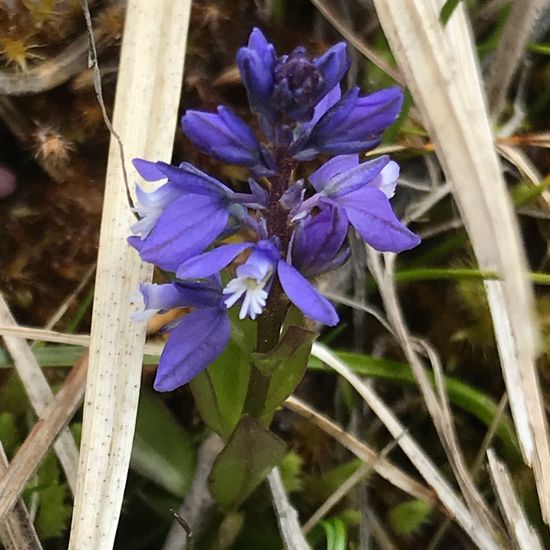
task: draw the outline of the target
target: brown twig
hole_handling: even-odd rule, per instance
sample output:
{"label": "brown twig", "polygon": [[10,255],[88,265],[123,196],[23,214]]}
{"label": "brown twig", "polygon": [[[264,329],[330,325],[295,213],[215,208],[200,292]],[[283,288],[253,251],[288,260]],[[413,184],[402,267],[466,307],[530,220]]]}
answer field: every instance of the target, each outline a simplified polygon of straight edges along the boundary
{"label": "brown twig", "polygon": [[66,380],[62,388],[48,406],[16,454],[0,481],[0,519],[4,517],[12,508],[26,484],[39,465],[61,431],[71,419],[81,402],[85,388],[88,360],[88,353],[86,352],[75,365]]}
{"label": "brown twig", "polygon": [[[0,540],[6,550],[41,550],[42,546],[33,525],[26,507],[23,501],[19,500],[3,522],[0,522]],[[0,443],[0,476],[3,476],[9,464],[1,442]]]}
{"label": "brown twig", "polygon": [[[35,412],[39,416],[43,414],[54,397],[53,393],[43,372],[32,352],[30,347],[24,339],[12,336],[3,336],[8,351],[13,359],[15,367]],[[73,494],[75,490],[78,464],[78,449],[73,437],[68,429],[63,429],[54,445],[54,449],[64,471],[70,488]],[[16,322],[12,315],[6,302],[0,292],[0,323],[17,327]]]}

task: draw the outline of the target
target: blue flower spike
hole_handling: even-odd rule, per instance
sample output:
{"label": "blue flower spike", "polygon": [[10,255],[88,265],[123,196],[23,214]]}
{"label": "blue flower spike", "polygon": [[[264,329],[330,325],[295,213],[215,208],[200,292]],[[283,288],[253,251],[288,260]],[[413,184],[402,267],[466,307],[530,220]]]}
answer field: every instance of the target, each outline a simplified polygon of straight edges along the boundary
{"label": "blue flower spike", "polygon": [[[311,279],[341,266],[349,259],[348,232],[352,226],[366,243],[378,250],[397,253],[417,246],[421,239],[398,220],[391,206],[399,175],[399,166],[386,155],[360,163],[359,155],[375,147],[401,110],[403,95],[399,88],[388,88],[363,97],[357,87],[342,94],[340,84],[350,65],[346,44],[340,42],[315,59],[303,47],[297,47],[290,54],[278,55],[261,30],[254,28],[246,45],[237,52],[237,63],[252,113],[258,116],[259,133],[229,108],[219,105],[216,114],[189,109],[182,118],[182,130],[198,149],[222,163],[244,166],[249,171],[248,193],[239,192],[186,162],[178,166],[135,158],[134,166],[143,180],[162,182],[155,191],[148,193],[138,186],[136,212],[140,219],[133,226],[129,242],[144,260],[174,274],[172,283],[141,285],[145,309],[134,317],[142,322],[159,312],[178,310],[177,316],[162,329],[170,334],[161,357],[154,385],[157,391],[173,391],[207,368],[224,350],[230,338],[229,308],[238,308],[238,318],[255,320],[258,330],[258,352],[267,353],[277,345],[285,310],[292,303],[306,319],[332,327],[340,321],[334,307],[316,288]],[[292,179],[301,162],[314,160],[321,154],[331,157],[303,180]],[[267,323],[276,323],[267,331],[272,336],[264,338]]]}

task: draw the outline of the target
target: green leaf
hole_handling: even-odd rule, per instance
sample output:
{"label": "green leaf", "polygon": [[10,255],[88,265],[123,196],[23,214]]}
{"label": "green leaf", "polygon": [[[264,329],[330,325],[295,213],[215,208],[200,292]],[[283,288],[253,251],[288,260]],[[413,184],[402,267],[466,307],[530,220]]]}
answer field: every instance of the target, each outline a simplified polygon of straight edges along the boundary
{"label": "green leaf", "polygon": [[213,430],[226,439],[233,431],[241,416],[247,393],[251,367],[251,354],[256,338],[256,324],[248,320],[244,321],[232,320],[232,338],[225,350],[215,362],[190,382],[190,387],[198,409],[204,422]]}
{"label": "green leaf", "polygon": [[12,456],[16,450],[20,435],[18,431],[14,416],[14,414],[8,411],[0,412],[0,441],[1,441],[5,451],[8,456]]}
{"label": "green leaf", "polygon": [[183,497],[190,486],[193,477],[195,461],[195,453],[188,434],[182,428],[163,404],[158,396],[149,390],[143,389],[141,393],[137,415],[136,430],[132,451],[131,464],[134,470],[143,476],[151,480],[172,494]]}
{"label": "green leaf", "polygon": [[339,517],[335,517],[328,520],[324,520],[320,522],[320,524],[324,530],[327,542],[327,550],[346,550],[347,546],[347,529],[345,524]]}
{"label": "green leaf", "polygon": [[[363,376],[370,376],[390,381],[412,385],[416,384],[415,380],[409,365],[389,360],[376,358],[362,354],[347,352],[337,352],[338,356],[355,372]],[[450,377],[445,377],[445,386],[450,400],[452,404],[473,415],[486,425],[490,425],[498,409],[497,403],[486,394],[469,385]],[[496,433],[498,437],[502,442],[510,456],[521,460],[521,455],[513,427],[509,417],[504,415],[499,423]],[[311,357],[309,367],[313,369],[325,369],[321,362]],[[433,374],[427,373],[430,378],[433,384]]]}
{"label": "green leaf", "polygon": [[443,25],[446,25],[455,9],[457,9],[459,2],[463,0],[447,0],[441,9],[440,14],[440,20]]}
{"label": "green leaf", "polygon": [[254,490],[265,478],[272,469],[280,463],[286,453],[286,446],[281,440],[261,424],[247,415],[243,415],[224,448],[215,460],[209,479],[210,492],[220,505],[227,509],[237,508]]}
{"label": "green leaf", "polygon": [[394,531],[398,534],[404,536],[412,535],[426,522],[427,522],[432,511],[432,506],[428,503],[424,501],[415,499],[400,504],[392,508],[389,514],[389,521]]}
{"label": "green leaf", "polygon": [[[317,334],[298,326],[290,326],[286,331],[277,347],[272,352],[271,362],[272,372],[271,378],[264,408],[265,416],[271,416],[275,411],[293,391],[304,376],[310,355],[312,344]],[[256,356],[254,360],[257,365]]]}
{"label": "green leaf", "polygon": [[60,536],[68,526],[72,511],[72,507],[67,504],[68,492],[66,485],[62,485],[54,483],[38,491],[40,505],[38,511],[35,523],[40,539],[46,539]]}
{"label": "green leaf", "polygon": [[534,43],[528,45],[527,49],[532,52],[537,53],[548,56],[550,56],[550,43]]}
{"label": "green leaf", "polygon": [[294,452],[292,451],[287,453],[281,463],[279,468],[282,481],[287,493],[301,491],[303,487],[302,476],[303,461],[302,457]]}
{"label": "green leaf", "polygon": [[305,474],[303,477],[304,491],[304,495],[310,505],[317,505],[323,502],[339,488],[350,476],[354,474],[363,463],[360,459],[355,459],[339,465],[331,469],[326,470],[319,474]]}

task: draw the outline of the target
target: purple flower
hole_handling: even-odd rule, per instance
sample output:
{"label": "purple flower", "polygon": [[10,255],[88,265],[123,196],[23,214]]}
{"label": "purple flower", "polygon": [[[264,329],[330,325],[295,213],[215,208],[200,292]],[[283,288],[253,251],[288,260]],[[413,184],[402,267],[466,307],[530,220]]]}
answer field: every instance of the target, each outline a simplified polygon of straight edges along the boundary
{"label": "purple flower", "polygon": [[[143,217],[132,229],[142,235],[129,237],[128,241],[139,253],[142,259],[169,271],[175,271],[182,262],[206,249],[224,230],[232,213],[239,215],[246,211],[239,202],[244,196],[238,195],[221,183],[187,163],[175,167],[162,162],[152,163],[137,159],[134,164],[143,177],[151,181],[168,178],[168,182],[152,193],[138,192],[140,203],[137,210]],[[253,202],[253,196],[244,195]]]}
{"label": "purple flower", "polygon": [[338,316],[332,305],[292,266],[282,259],[279,250],[272,241],[263,240],[256,243],[241,243],[224,245],[188,260],[181,265],[177,272],[177,278],[202,278],[211,276],[225,267],[242,252],[248,249],[253,249],[246,262],[239,266],[236,271],[236,277],[228,283],[223,292],[227,297],[225,301],[226,306],[230,307],[242,298],[240,318],[248,316],[253,319],[263,311],[275,271],[285,293],[291,302],[310,318],[326,325],[333,326],[338,323]]}
{"label": "purple flower", "polygon": [[240,49],[237,55],[237,63],[241,76],[242,82],[246,89],[251,109],[256,112],[272,113],[273,109],[271,108],[270,101],[274,83],[274,76],[273,71],[276,59],[276,55],[274,46],[268,42],[264,35],[258,28],[254,28],[249,38],[248,45]]}
{"label": "purple flower", "polygon": [[300,206],[295,218],[301,212],[308,211],[315,206],[329,204],[341,210],[360,235],[363,240],[379,251],[400,252],[417,246],[420,242],[419,237],[402,224],[395,216],[388,200],[394,193],[399,171],[398,165],[385,156],[360,164],[357,154],[332,158],[308,178],[318,192]]}
{"label": "purple flower", "polygon": [[135,317],[143,319],[159,311],[166,311],[179,307],[195,307],[194,311],[179,317],[163,328],[171,333],[161,355],[154,384],[154,389],[161,392],[171,391],[185,384],[211,364],[224,350],[230,338],[230,323],[227,316],[219,283],[212,279],[207,281],[195,282],[178,282],[160,285],[154,284],[143,284],[140,289],[145,303],[145,311]]}
{"label": "purple flower", "polygon": [[250,36],[248,46],[240,49],[237,56],[237,62],[252,110],[265,115],[272,124],[280,114],[285,114],[295,121],[306,121],[311,118],[315,105],[331,90],[337,85],[347,71],[350,63],[344,43],[336,44],[318,59],[310,59],[303,47],[299,47],[289,54],[277,58],[272,44],[268,43],[262,32],[255,27]]}
{"label": "purple flower", "polygon": [[313,216],[309,214],[299,222],[295,230],[291,246],[292,262],[302,274],[308,277],[313,277],[339,267],[349,259],[349,248],[344,247],[348,228],[348,220],[344,212],[339,208],[327,203],[320,203],[320,212]]}
{"label": "purple flower", "polygon": [[181,120],[183,131],[187,136],[199,149],[213,157],[226,163],[256,167],[260,171],[265,171],[270,167],[266,166],[261,147],[251,128],[231,110],[220,105],[217,110],[219,114],[188,110]]}
{"label": "purple flower", "polygon": [[[182,130],[200,150],[225,163],[247,166],[250,192],[236,192],[214,178],[185,162],[178,166],[136,159],[133,164],[146,181],[166,181],[152,193],[136,188],[138,222],[134,224],[129,242],[139,253],[142,259],[176,274],[176,282],[163,285],[141,285],[146,310],[136,316],[144,320],[155,313],[185,306],[194,309],[162,328],[172,332],[161,357],[154,388],[166,392],[184,384],[215,360],[226,346],[230,335],[229,307],[239,307],[239,319],[263,317],[277,325],[269,328],[274,338],[265,338],[268,329],[260,322],[258,340],[274,347],[281,327],[273,308],[292,303],[311,319],[333,327],[339,320],[333,305],[320,294],[308,279],[341,266],[350,257],[346,239],[350,223],[366,242],[378,250],[398,252],[417,246],[419,238],[396,219],[389,202],[395,191],[400,167],[386,155],[360,164],[358,154],[378,144],[384,131],[399,115],[403,97],[399,88],[391,88],[363,97],[355,87],[342,97],[339,83],[350,66],[345,44],[339,43],[317,58],[310,58],[303,47],[295,48],[290,54],[278,56],[259,28],[252,31],[247,46],[238,51],[237,62],[252,111],[256,113],[266,142],[261,144],[252,129],[230,109],[220,105],[214,114],[189,109],[182,118]],[[296,180],[300,162],[309,160],[320,154],[339,155],[325,163],[307,178]],[[243,253],[226,285],[222,289],[221,272]],[[220,245],[221,240],[246,228],[246,241]]]}
{"label": "purple flower", "polygon": [[373,148],[380,142],[383,131],[395,121],[400,112],[403,100],[403,92],[398,88],[388,88],[366,96],[359,96],[359,87],[352,88],[340,101],[335,101],[339,96],[339,86],[332,91],[327,100],[318,106],[311,121],[298,129],[297,137],[291,148],[295,158],[299,160],[310,160],[320,153],[337,154],[347,154],[365,151]]}

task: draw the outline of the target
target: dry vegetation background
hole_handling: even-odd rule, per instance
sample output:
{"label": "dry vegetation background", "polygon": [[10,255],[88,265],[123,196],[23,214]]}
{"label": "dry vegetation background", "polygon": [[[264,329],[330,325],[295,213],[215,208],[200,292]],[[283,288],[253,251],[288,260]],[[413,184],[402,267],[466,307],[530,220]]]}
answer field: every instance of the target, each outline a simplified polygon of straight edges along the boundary
{"label": "dry vegetation background", "polygon": [[[124,246],[131,219],[116,140],[111,144],[89,62],[89,38],[81,3],[76,0],[3,0],[0,7],[0,331],[5,345],[0,350],[0,481],[0,538],[6,548],[66,548],[70,548],[173,549],[185,547],[185,531],[169,511],[174,508],[192,526],[194,547],[218,549],[288,548],[542,548],[550,546],[550,448],[546,419],[550,397],[549,205],[550,9],[547,0],[446,2],[435,0],[229,0],[89,1],[106,115],[112,119],[117,81],[117,107],[113,123],[125,146],[125,156],[186,160],[236,186],[246,184],[241,169],[212,163],[174,129],[183,109],[212,109],[223,102],[250,120],[234,57],[254,25],[259,25],[281,53],[304,43],[315,56],[343,37],[353,46],[349,82],[370,91],[399,82],[408,91],[404,113],[376,152],[389,151],[403,168],[394,208],[423,238],[422,246],[397,258],[353,245],[353,266],[319,282],[324,293],[340,305],[341,326],[322,333],[304,381],[275,418],[273,428],[288,444],[289,452],[281,465],[239,510],[222,511],[207,497],[205,476],[218,445],[202,423],[187,387],[165,396],[150,391],[162,340],[152,322],[142,371],[143,333],[128,322],[131,293],[151,274]],[[81,405],[88,370],[84,427]],[[139,395],[136,435],[132,429]]]}

